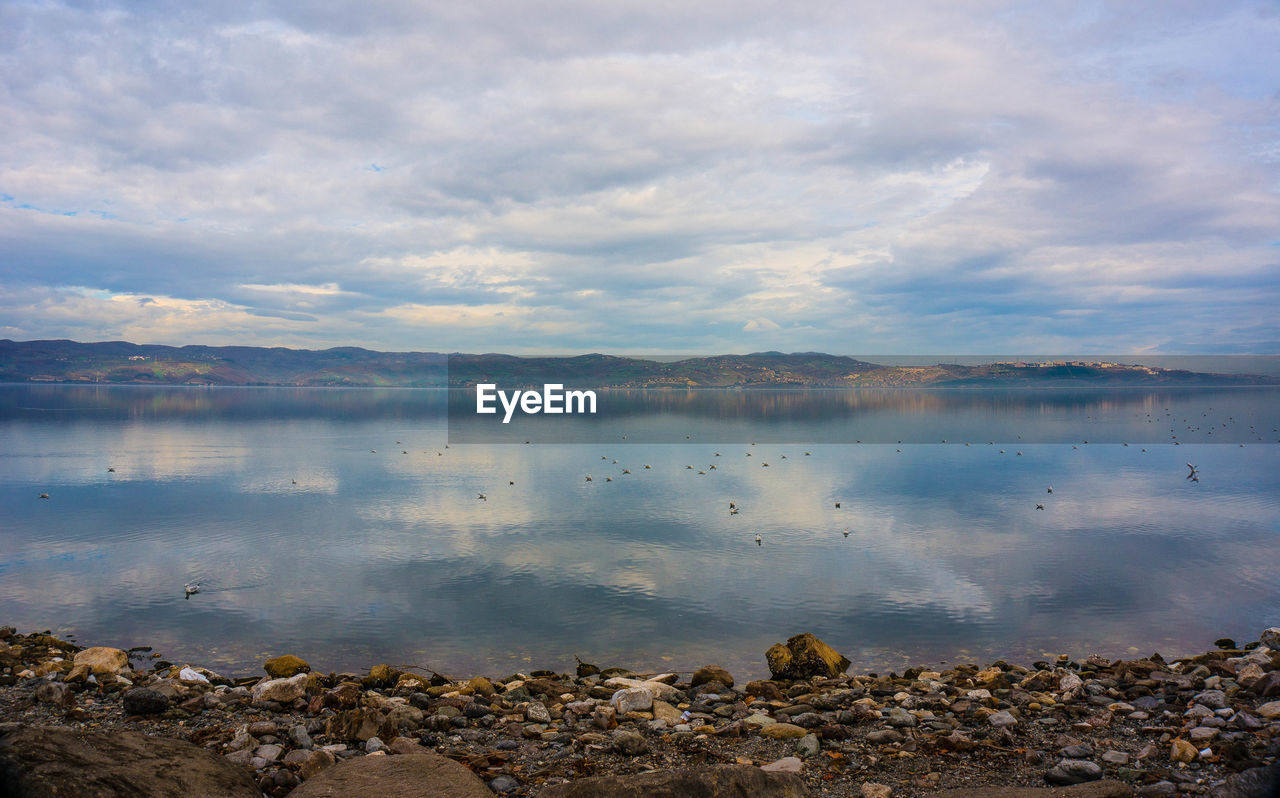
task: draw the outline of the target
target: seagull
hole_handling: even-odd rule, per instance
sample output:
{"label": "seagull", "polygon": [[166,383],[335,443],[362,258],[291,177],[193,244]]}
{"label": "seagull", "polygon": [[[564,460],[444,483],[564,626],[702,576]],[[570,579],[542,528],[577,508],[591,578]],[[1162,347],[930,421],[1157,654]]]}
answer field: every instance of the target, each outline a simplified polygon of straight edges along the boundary
{"label": "seagull", "polygon": [[591,476],[587,475],[589,476],[586,476],[585,481],[589,482],[593,481]]}
{"label": "seagull", "polygon": [[111,473],[114,473],[115,471],[114,467],[108,467],[107,471]]}
{"label": "seagull", "polygon": [[1053,492],[1053,488],[1050,485],[1047,489],[1047,493],[1050,494],[1054,493]]}
{"label": "seagull", "polygon": [[758,546],[763,544],[762,543],[762,538],[758,533],[755,537],[755,542],[756,542]]}
{"label": "seagull", "polygon": [[1190,471],[1186,478],[1191,481],[1194,481],[1198,482],[1198,470],[1196,466],[1190,463],[1186,463]]}
{"label": "seagull", "polygon": [[850,534],[848,529],[847,528],[843,530],[843,536],[847,538]]}
{"label": "seagull", "polygon": [[198,582],[184,584],[185,597],[187,598],[191,595],[198,593],[200,589],[200,583]]}
{"label": "seagull", "polygon": [[483,493],[479,493],[477,498],[479,499],[477,500],[486,500],[487,502],[487,496]]}
{"label": "seagull", "polygon": [[38,498],[43,499],[49,499],[49,494],[47,493],[41,493]]}
{"label": "seagull", "polygon": [[1045,508],[1044,504],[1040,503],[1036,503],[1036,509],[1039,510],[1044,510]]}
{"label": "seagull", "polygon": [[841,506],[841,502],[835,502],[834,505],[835,508],[840,508]]}
{"label": "seagull", "polygon": [[736,509],[736,503],[731,501],[730,503],[729,501],[729,508],[732,509]]}

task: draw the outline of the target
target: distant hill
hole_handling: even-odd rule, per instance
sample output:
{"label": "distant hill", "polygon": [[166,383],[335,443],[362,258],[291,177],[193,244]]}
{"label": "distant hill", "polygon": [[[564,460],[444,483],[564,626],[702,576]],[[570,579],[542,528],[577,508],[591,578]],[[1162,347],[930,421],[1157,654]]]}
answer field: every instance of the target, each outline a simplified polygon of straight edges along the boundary
{"label": "distant hill", "polygon": [[829,354],[765,352],[746,355],[720,355],[665,362],[597,354],[568,357],[519,357],[500,354],[386,353],[348,346],[317,351],[282,348],[136,345],[128,342],[79,343],[67,340],[17,342],[0,339],[0,382],[50,382],[176,385],[434,387],[495,383],[505,389],[559,382],[578,388],[938,387],[999,386],[1212,385],[1280,385],[1280,379],[1256,375],[1212,374],[1114,363],[1063,361],[977,365],[887,366]]}

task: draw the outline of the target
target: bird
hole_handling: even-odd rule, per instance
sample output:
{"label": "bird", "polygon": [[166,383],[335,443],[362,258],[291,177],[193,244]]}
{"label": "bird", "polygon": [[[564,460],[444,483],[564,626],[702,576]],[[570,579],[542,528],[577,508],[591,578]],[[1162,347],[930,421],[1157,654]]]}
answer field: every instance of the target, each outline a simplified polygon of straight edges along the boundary
{"label": "bird", "polygon": [[805,453],[804,451],[804,456],[811,456],[811,453],[807,451]]}
{"label": "bird", "polygon": [[755,537],[755,541],[758,545],[762,545],[762,539],[761,535],[757,534]]}
{"label": "bird", "polygon": [[515,484],[513,480],[510,480],[509,482],[509,486]]}
{"label": "bird", "polygon": [[834,503],[834,507],[836,508],[840,508],[841,506],[841,502],[838,502],[838,501]]}
{"label": "bird", "polygon": [[731,508],[729,512],[731,515],[735,515],[739,513],[739,510],[736,508]]}
{"label": "bird", "polygon": [[651,469],[651,465],[646,464],[645,466],[644,464],[644,469]]}
{"label": "bird", "polygon": [[188,598],[192,595],[198,593],[200,589],[200,582],[186,583],[184,586],[185,597]]}
{"label": "bird", "polygon": [[1047,489],[1047,493],[1050,494],[1054,493],[1053,492],[1053,487],[1051,486],[1050,485]]}
{"label": "bird", "polygon": [[47,493],[42,493],[41,495],[40,493],[38,498],[43,499],[49,499],[49,494]]}
{"label": "bird", "polygon": [[850,533],[848,529],[847,528],[843,530],[843,536],[847,538],[848,537]]}
{"label": "bird", "polygon": [[587,475],[589,476],[586,476],[585,481],[589,482],[593,481],[591,476]]}
{"label": "bird", "polygon": [[1186,478],[1187,480],[1198,482],[1198,468],[1194,465],[1190,463],[1186,463],[1190,471]]}
{"label": "bird", "polygon": [[115,471],[114,467],[108,467],[107,470],[108,472],[112,473],[116,472]]}
{"label": "bird", "polygon": [[736,503],[732,501],[730,502],[729,503],[729,509],[736,509]]}
{"label": "bird", "polygon": [[630,469],[623,469],[622,472],[624,474],[630,474],[632,473],[628,470]]}
{"label": "bird", "polygon": [[1045,508],[1044,504],[1040,503],[1036,503],[1036,509],[1039,510],[1044,510]]}
{"label": "bird", "polygon": [[483,493],[479,493],[477,499],[480,500],[486,500],[487,502],[487,495]]}

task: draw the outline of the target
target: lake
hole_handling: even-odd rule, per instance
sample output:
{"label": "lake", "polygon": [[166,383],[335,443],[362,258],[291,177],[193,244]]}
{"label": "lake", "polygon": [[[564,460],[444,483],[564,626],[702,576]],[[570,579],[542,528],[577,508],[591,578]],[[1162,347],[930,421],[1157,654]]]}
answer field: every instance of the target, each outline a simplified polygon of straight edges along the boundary
{"label": "lake", "polygon": [[[501,676],[533,669],[572,670],[576,656],[601,666],[687,670],[716,661],[741,678],[767,676],[762,652],[795,633],[814,632],[852,660],[854,671],[1005,658],[1026,663],[1053,654],[1122,656],[1200,652],[1222,635],[1247,641],[1280,620],[1280,394],[1277,388],[903,391],[663,391],[602,393],[600,415],[528,418],[504,428],[465,417],[466,397],[429,390],[0,385],[0,623],[121,647],[152,645],[172,662],[201,664],[232,675],[255,673],[267,656],[293,652],[323,671],[365,668],[378,662]],[[184,599],[183,584],[196,581],[202,590]]]}

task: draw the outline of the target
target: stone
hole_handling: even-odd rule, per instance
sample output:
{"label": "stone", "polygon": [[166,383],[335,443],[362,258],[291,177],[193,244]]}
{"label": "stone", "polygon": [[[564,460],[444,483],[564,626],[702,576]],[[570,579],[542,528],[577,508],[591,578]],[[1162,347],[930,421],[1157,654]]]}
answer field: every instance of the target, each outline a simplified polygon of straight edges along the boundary
{"label": "stone", "polygon": [[342,710],[359,707],[361,695],[361,685],[354,682],[343,682],[323,694],[323,700],[324,706]]}
{"label": "stone", "polygon": [[800,773],[803,769],[803,762],[798,757],[785,757],[761,766],[760,769],[768,773]]}
{"label": "stone", "polygon": [[673,726],[679,723],[683,722],[682,712],[667,702],[655,699],[650,710],[653,714],[656,720],[660,720],[665,721],[668,725]]}
{"label": "stone", "polygon": [[801,738],[796,745],[796,752],[802,758],[809,758],[815,756],[821,752],[821,744],[817,735],[810,733]]}
{"label": "stone", "polygon": [[778,685],[771,681],[758,680],[749,682],[745,687],[745,691],[748,696],[752,696],[770,701],[784,701],[785,697]]}
{"label": "stone", "polygon": [[643,680],[624,677],[614,677],[605,681],[603,686],[616,689],[633,688],[641,688],[646,690],[655,698],[667,701],[671,703],[678,703],[685,700],[685,695],[680,691],[670,685],[655,679]]}
{"label": "stone", "polygon": [[751,796],[755,798],[807,798],[809,793],[800,777],[793,773],[771,772],[749,765],[718,765],[621,776],[609,776],[578,779],[572,782],[544,787],[538,794],[540,798],[614,798],[625,795],[629,798],[716,798],[720,796]]}
{"label": "stone", "polygon": [[1052,784],[1059,785],[1071,785],[1101,779],[1103,772],[1101,767],[1095,763],[1087,760],[1071,759],[1063,759],[1045,774],[1045,780]]}
{"label": "stone", "polygon": [[44,681],[36,688],[34,696],[39,703],[48,703],[68,707],[75,704],[75,695],[67,683]]}
{"label": "stone", "polygon": [[273,678],[288,678],[300,673],[306,673],[311,671],[309,664],[300,658],[293,655],[286,654],[266,660],[263,667],[267,674]]}
{"label": "stone", "polygon": [[306,696],[307,673],[300,673],[288,678],[273,679],[262,681],[252,687],[252,703],[256,706],[261,706],[267,702],[273,702],[283,705],[288,705]]}
{"label": "stone", "polygon": [[1129,754],[1123,752],[1112,750],[1108,750],[1101,755],[1100,759],[1105,763],[1110,765],[1121,766],[1128,765],[1130,760]]}
{"label": "stone", "polygon": [[889,709],[886,722],[889,726],[897,728],[906,728],[918,726],[918,718],[900,707],[893,707]]}
{"label": "stone", "polygon": [[1006,710],[1001,710],[990,715],[987,719],[989,724],[996,728],[1004,728],[1018,725],[1018,721],[1011,713]]}
{"label": "stone", "polygon": [[468,685],[475,694],[486,696],[491,696],[495,694],[496,690],[490,680],[482,676],[477,676],[469,681]]}
{"label": "stone", "polygon": [[86,731],[33,727],[20,727],[0,734],[0,793],[10,798],[45,798],[49,796],[106,796],[127,795],[133,798],[260,798],[261,792],[245,769],[185,741],[143,735],[132,731]]}
{"label": "stone", "polygon": [[73,659],[73,665],[87,667],[92,674],[99,675],[116,675],[129,668],[129,657],[127,652],[116,648],[106,647],[91,647],[76,653]]}
{"label": "stone", "polygon": [[314,744],[307,730],[307,727],[303,725],[296,725],[291,727],[288,733],[289,739],[293,746],[300,749],[309,749],[313,748]]}
{"label": "stone", "polygon": [[773,679],[797,680],[816,677],[833,678],[844,672],[851,665],[850,661],[810,632],[790,637],[785,644],[774,644],[766,653],[765,657]]}
{"label": "stone", "polygon": [[1192,700],[1197,704],[1202,705],[1210,709],[1215,710],[1229,707],[1225,694],[1222,690],[1214,689],[1204,691],[1196,695]]}
{"label": "stone", "polygon": [[[535,701],[526,705],[525,710],[525,715],[526,721],[535,723],[550,724],[552,719],[546,705],[541,702]],[[650,695],[649,699],[650,705],[652,702],[652,698]],[[626,712],[630,710],[618,710]]]}
{"label": "stone", "polygon": [[802,727],[792,724],[783,722],[779,722],[761,727],[759,732],[761,736],[774,739],[798,739],[804,737],[808,732]]}
{"label": "stone", "polygon": [[366,753],[371,754],[380,751],[385,751],[387,747],[383,741],[377,736],[369,737],[365,742],[364,749]]}
{"label": "stone", "polygon": [[615,752],[627,756],[636,756],[648,754],[650,750],[648,743],[640,733],[630,730],[620,730],[614,734],[609,748]]}
{"label": "stone", "polygon": [[283,753],[282,746],[275,744],[267,744],[258,746],[254,752],[254,756],[263,759],[268,762],[273,762],[280,758]]}
{"label": "stone", "polygon": [[1131,798],[1134,794],[1133,787],[1120,781],[1104,780],[1073,785],[1047,788],[1009,787],[999,786],[951,789],[930,794],[930,798]]}
{"label": "stone", "polygon": [[168,707],[169,699],[159,692],[146,688],[137,687],[129,690],[123,694],[123,708],[127,715],[146,715],[163,713]]}
{"label": "stone", "polygon": [[363,686],[367,688],[381,688],[393,686],[403,673],[386,664],[381,664],[371,667],[369,673],[362,681]]}
{"label": "stone", "polygon": [[702,684],[713,681],[718,682],[728,687],[734,687],[734,680],[731,674],[724,668],[718,665],[706,665],[695,671],[691,679],[691,686],[695,687]]}
{"label": "stone", "polygon": [[291,798],[348,798],[352,796],[377,796],[381,798],[421,798],[425,796],[449,796],[453,798],[492,798],[493,792],[465,766],[425,749],[422,754],[407,756],[357,756],[323,769],[310,777],[290,793]]}
{"label": "stone", "polygon": [[499,794],[513,792],[519,789],[519,782],[510,776],[506,775],[499,775],[493,779],[488,783],[489,789],[493,792]]}
{"label": "stone", "polygon": [[363,743],[372,737],[384,737],[388,739],[396,736],[396,730],[387,720],[386,716],[378,710],[362,708],[337,713],[327,720],[326,733],[330,738],[337,740],[355,740]]}
{"label": "stone", "polygon": [[1280,794],[1280,764],[1273,764],[1269,766],[1248,769],[1232,776],[1210,793],[1210,798],[1272,798]]}
{"label": "stone", "polygon": [[317,749],[310,752],[307,758],[300,766],[299,773],[304,779],[310,779],[323,770],[335,764],[337,760],[335,755],[330,751],[323,749]]}
{"label": "stone", "polygon": [[1189,742],[1180,738],[1172,740],[1169,757],[1174,762],[1182,762],[1189,763],[1195,760],[1198,754],[1196,747]]}
{"label": "stone", "polygon": [[386,713],[387,723],[397,730],[406,731],[415,731],[422,727],[424,720],[424,713],[419,709],[408,704],[399,704],[394,706]]}
{"label": "stone", "polygon": [[1275,720],[1280,719],[1280,701],[1273,701],[1260,705],[1256,710],[1259,715],[1269,720]]}
{"label": "stone", "polygon": [[1262,645],[1274,650],[1280,649],[1280,627],[1272,627],[1267,629],[1263,630],[1259,638]]}
{"label": "stone", "polygon": [[619,715],[634,711],[647,711],[652,705],[655,696],[648,689],[641,687],[623,688],[614,693],[610,700],[610,704]]}
{"label": "stone", "polygon": [[891,798],[892,794],[892,790],[889,786],[872,782],[864,782],[860,787],[860,793],[863,798]]}

